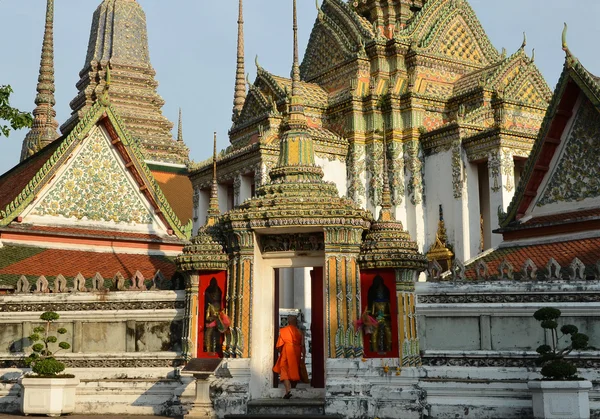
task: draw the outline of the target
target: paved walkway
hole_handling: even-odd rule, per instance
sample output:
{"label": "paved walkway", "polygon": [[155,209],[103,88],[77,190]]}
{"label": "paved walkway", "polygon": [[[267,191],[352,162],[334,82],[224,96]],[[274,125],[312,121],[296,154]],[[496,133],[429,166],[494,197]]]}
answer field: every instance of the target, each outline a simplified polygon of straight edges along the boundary
{"label": "paved walkway", "polygon": [[[154,416],[132,415],[65,415],[60,417],[72,419],[131,419],[164,419],[167,417],[161,416]],[[7,419],[24,418],[27,416],[4,414],[0,413],[0,419]],[[32,419],[39,418],[47,418],[47,416],[28,416],[26,417]]]}

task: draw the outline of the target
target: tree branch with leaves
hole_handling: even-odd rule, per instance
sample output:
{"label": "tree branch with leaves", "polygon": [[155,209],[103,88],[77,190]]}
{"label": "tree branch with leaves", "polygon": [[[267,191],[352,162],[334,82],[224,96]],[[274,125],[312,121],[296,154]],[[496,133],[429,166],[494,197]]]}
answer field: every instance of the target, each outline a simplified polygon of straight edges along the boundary
{"label": "tree branch with leaves", "polygon": [[11,106],[10,103],[10,96],[13,92],[13,91],[10,85],[0,85],[0,136],[9,137],[11,130],[18,130],[24,128],[29,128],[32,126],[33,118],[30,112],[23,112],[18,109]]}

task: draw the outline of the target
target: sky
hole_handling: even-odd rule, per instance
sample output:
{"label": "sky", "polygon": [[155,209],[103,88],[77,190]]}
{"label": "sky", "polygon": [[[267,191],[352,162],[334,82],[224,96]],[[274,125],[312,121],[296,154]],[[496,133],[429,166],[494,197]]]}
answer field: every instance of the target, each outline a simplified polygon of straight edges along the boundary
{"label": "sky", "polygon": [[[219,149],[228,146],[227,133],[230,129],[236,64],[237,17],[238,0],[137,0],[146,12],[151,60],[159,83],[158,91],[166,102],[162,111],[172,122],[177,123],[178,109],[182,107],[184,139],[191,151],[190,157],[197,162],[210,157],[212,149],[212,132],[217,131]],[[509,55],[519,48],[526,31],[528,55],[535,47],[535,61],[552,90],[561,74],[565,54],[561,49],[561,35],[564,21],[569,24],[568,43],[571,51],[590,72],[600,75],[600,26],[597,21],[600,11],[600,0],[469,0],[493,45],[499,50],[505,47]],[[43,34],[46,0],[0,0],[0,84],[10,84],[15,92],[11,97],[11,105],[27,111],[33,111]],[[261,66],[276,75],[289,76],[292,60],[292,0],[244,0],[246,69],[253,81],[256,73],[254,59],[257,54]],[[69,103],[78,92],[75,86],[84,63],[93,12],[102,0],[55,0],[55,19],[54,36],[57,121],[61,124],[70,116]],[[12,132],[8,139],[1,137],[0,174],[18,164],[22,142],[27,130]],[[300,53],[302,57],[317,15],[314,0],[298,0]]]}

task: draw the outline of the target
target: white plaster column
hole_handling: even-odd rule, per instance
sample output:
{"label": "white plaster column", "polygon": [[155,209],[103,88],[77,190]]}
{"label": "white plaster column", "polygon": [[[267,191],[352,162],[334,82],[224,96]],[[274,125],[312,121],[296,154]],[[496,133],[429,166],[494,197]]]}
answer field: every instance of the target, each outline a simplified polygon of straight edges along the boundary
{"label": "white plaster column", "polygon": [[310,268],[293,268],[294,282],[294,307],[301,309],[304,316],[304,320],[308,326],[311,321],[311,295]]}
{"label": "white plaster column", "polygon": [[324,176],[323,180],[334,182],[338,190],[339,195],[342,196],[347,195],[347,184],[346,167],[345,163],[338,160],[330,160],[316,156],[315,157],[315,164],[323,168]]}
{"label": "white plaster column", "polygon": [[198,200],[197,211],[195,211],[195,215],[197,212],[197,220],[194,220],[194,233],[197,233],[198,229],[206,223],[206,219],[209,205],[210,191],[206,190],[198,190]]}
{"label": "white plaster column", "polygon": [[239,178],[239,189],[238,193],[235,197],[234,204],[237,206],[243,203],[247,199],[251,198],[252,192],[252,177],[248,176],[240,175]]}
{"label": "white plaster column", "polygon": [[279,272],[280,290],[280,308],[284,308],[288,309],[297,308],[294,303],[295,298],[294,297],[295,292],[294,281],[294,272],[292,268],[280,268]]}
{"label": "white plaster column", "polygon": [[460,160],[461,164],[460,173],[461,179],[459,183],[454,185],[454,220],[453,224],[454,232],[454,238],[453,242],[455,257],[462,262],[467,261],[479,253],[480,237],[479,184],[477,166],[467,162],[465,163],[462,156]]}
{"label": "white plaster column", "polygon": [[490,190],[489,211],[489,224],[485,226],[486,234],[489,234],[491,247],[497,247],[502,241],[502,235],[491,232],[499,227],[498,212],[499,207],[506,212],[514,194],[514,165],[513,154],[511,150],[506,148],[501,149],[490,152],[488,158],[488,173]]}
{"label": "white plaster column", "polygon": [[228,191],[228,185],[224,184],[219,184],[218,187],[218,197],[219,209],[221,213],[224,213],[228,211],[228,195],[227,197]]}

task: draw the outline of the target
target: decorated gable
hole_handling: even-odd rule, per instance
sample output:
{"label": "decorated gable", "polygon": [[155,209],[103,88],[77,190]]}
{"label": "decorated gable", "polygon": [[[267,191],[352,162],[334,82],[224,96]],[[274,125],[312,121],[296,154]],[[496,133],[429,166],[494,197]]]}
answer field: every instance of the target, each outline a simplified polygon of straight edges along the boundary
{"label": "decorated gable", "polygon": [[[598,150],[600,150],[600,116],[598,111],[587,98],[583,99],[574,116],[570,129],[562,140],[560,148],[555,156],[556,162],[552,165],[547,177],[544,181],[536,205],[537,209],[545,212],[555,210],[573,209],[591,206],[597,207],[600,202],[600,170]],[[536,213],[535,207],[532,213]]]}
{"label": "decorated gable", "polygon": [[81,146],[75,149],[71,157],[63,167],[59,169],[54,179],[47,185],[24,213],[24,221],[45,224],[66,223],[101,225],[106,224],[119,224],[120,228],[127,225],[137,230],[141,228],[146,231],[167,230],[163,222],[156,217],[152,206],[141,192],[118,151],[114,148],[107,130],[98,124],[91,129],[90,133],[82,142]]}

